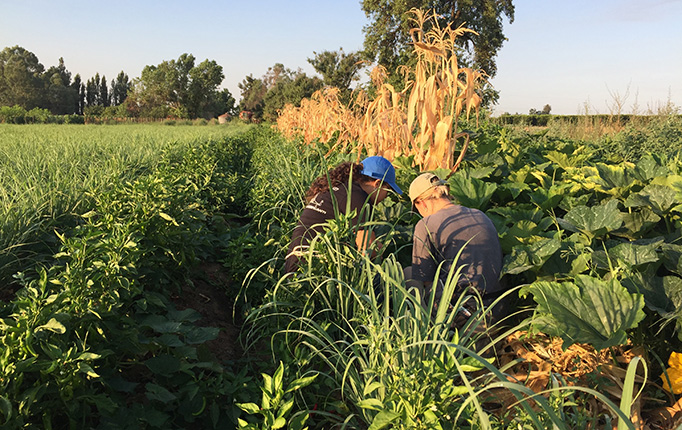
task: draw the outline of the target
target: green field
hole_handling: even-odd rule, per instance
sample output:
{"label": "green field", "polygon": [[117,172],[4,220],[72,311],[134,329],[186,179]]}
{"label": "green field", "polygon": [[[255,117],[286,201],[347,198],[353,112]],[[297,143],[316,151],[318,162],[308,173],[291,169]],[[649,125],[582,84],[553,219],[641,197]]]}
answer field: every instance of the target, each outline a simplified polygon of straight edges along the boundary
{"label": "green field", "polygon": [[[369,226],[386,246],[373,261],[349,246],[353,226],[343,216],[330,223],[299,277],[281,277],[283,256],[311,179],[343,160],[355,160],[358,154],[326,153],[325,143],[314,149],[283,138],[266,126],[70,125],[0,125],[0,345],[0,424],[6,429],[35,428],[377,428],[637,428],[630,418],[635,411],[654,425],[665,421],[656,411],[675,400],[660,384],[669,355],[682,349],[682,154],[682,123],[672,116],[592,142],[559,136],[547,129],[530,133],[486,123],[479,127],[460,170],[449,179],[452,194],[461,204],[484,210],[496,225],[505,256],[504,275],[518,311],[497,330],[481,330],[481,314],[474,315],[460,332],[451,330],[453,314],[444,303],[434,317],[404,285],[402,266],[409,264],[412,227],[417,220],[406,197],[393,196],[380,205]],[[520,339],[527,350],[556,341],[556,353],[573,361],[520,354],[510,339]],[[404,190],[418,173],[407,158],[396,158],[398,183]],[[385,288],[383,301],[374,296],[377,278]]]}

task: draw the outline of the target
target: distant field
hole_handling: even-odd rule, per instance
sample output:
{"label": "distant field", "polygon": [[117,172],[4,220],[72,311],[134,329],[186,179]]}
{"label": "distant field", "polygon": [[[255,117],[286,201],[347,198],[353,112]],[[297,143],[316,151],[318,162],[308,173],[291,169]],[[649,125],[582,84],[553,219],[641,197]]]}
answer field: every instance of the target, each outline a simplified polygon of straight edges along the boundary
{"label": "distant field", "polygon": [[188,126],[142,125],[91,126],[75,125],[20,125],[0,124],[0,280],[18,260],[28,258],[33,247],[41,245],[42,234],[56,228],[70,216],[88,212],[91,196],[101,192],[114,184],[129,181],[155,167],[165,154],[178,153],[198,143],[227,137],[244,131],[244,126]]}

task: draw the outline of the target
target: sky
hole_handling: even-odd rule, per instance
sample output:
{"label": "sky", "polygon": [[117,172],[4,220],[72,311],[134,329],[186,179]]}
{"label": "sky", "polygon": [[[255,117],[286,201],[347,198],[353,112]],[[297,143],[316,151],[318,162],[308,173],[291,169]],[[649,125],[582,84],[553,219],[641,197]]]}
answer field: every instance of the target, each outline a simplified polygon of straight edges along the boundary
{"label": "sky", "polygon": [[[248,74],[260,79],[276,62],[311,75],[317,74],[307,60],[317,52],[343,50],[348,53],[362,49],[364,37],[363,29],[369,22],[361,8],[361,0],[257,0],[243,1],[118,0],[114,2],[78,0],[0,0],[0,49],[18,45],[35,54],[46,69],[57,64],[61,56],[72,75],[79,74],[85,82],[97,73],[110,81],[123,71],[132,79],[139,77],[143,67],[177,59],[184,53],[192,54],[198,63],[208,59],[222,65],[225,78],[222,85],[239,101],[240,95],[238,85]],[[514,22],[504,21],[504,33],[507,39],[497,56],[498,73],[489,81],[501,96],[492,113],[524,113],[550,105],[552,114],[614,113],[620,108],[621,113],[655,112],[669,103],[682,108],[682,0],[514,0],[515,15]]]}

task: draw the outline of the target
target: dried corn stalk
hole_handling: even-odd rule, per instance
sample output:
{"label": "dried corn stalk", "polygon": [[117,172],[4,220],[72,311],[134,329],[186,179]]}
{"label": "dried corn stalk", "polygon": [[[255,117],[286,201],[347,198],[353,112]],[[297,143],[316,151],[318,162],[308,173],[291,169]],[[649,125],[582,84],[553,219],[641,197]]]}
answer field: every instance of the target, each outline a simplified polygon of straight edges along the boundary
{"label": "dried corn stalk", "polygon": [[[391,160],[400,155],[414,155],[415,163],[423,170],[446,168],[454,172],[464,157],[468,144],[468,135],[457,131],[458,118],[464,112],[468,118],[473,110],[478,116],[481,98],[476,91],[485,80],[483,71],[458,67],[455,43],[456,38],[471,30],[461,27],[454,29],[450,26],[440,27],[434,13],[426,13],[417,9],[412,9],[416,26],[410,31],[417,60],[414,69],[402,68],[405,79],[404,90],[398,91],[385,81],[387,75],[384,67],[378,66],[372,71],[371,78],[377,91],[376,99],[368,101],[366,94],[360,93],[355,102],[355,109],[364,113],[360,117],[338,102],[338,97],[328,89],[315,94],[299,108],[288,106],[281,113],[277,126],[286,136],[303,135],[305,142],[312,144],[316,138],[327,142],[335,132],[339,134],[334,149],[344,150],[350,141],[360,141],[354,150],[372,155],[379,154]],[[455,160],[457,139],[464,136],[464,142],[459,151],[459,158]],[[425,24],[432,19],[433,25],[429,31],[424,31]]]}
{"label": "dried corn stalk", "polygon": [[306,144],[313,145],[317,141],[328,142],[337,134],[337,147],[341,145],[341,150],[345,150],[347,143],[358,140],[359,119],[350,109],[341,103],[338,96],[339,88],[327,87],[314,93],[310,99],[302,99],[300,108],[290,104],[286,105],[279,113],[276,127],[285,136],[291,138],[301,136]]}

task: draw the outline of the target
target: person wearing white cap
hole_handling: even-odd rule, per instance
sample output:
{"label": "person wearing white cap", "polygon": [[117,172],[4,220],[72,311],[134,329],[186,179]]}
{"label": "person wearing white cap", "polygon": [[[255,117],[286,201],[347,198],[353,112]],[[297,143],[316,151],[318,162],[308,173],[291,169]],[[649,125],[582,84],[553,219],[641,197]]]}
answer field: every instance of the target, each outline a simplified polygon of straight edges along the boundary
{"label": "person wearing white cap", "polygon": [[[350,200],[350,211],[356,210],[357,215],[353,220],[353,226],[370,219],[368,210],[363,210],[363,205],[368,204],[369,210],[375,204],[382,201],[387,197],[389,192],[394,192],[400,195],[402,191],[396,183],[395,169],[389,160],[381,156],[371,156],[364,159],[360,164],[356,164],[348,162],[342,163],[314,180],[306,195],[306,205],[292,234],[292,238],[285,261],[285,272],[290,273],[297,270],[300,258],[307,250],[310,242],[315,235],[323,231],[323,223],[336,217],[336,213],[346,214],[347,200]],[[364,230],[358,229],[356,237],[356,244],[359,250],[365,250],[375,239],[373,231],[368,236]],[[349,190],[349,177],[352,182]]]}
{"label": "person wearing white cap", "polygon": [[[477,289],[482,294],[484,306],[490,304],[503,290],[499,280],[502,267],[502,253],[497,232],[491,220],[480,210],[462,206],[454,203],[449,193],[448,183],[432,173],[422,173],[409,186],[409,195],[414,207],[423,217],[415,226],[413,241],[412,266],[405,269],[405,276],[410,286],[416,286],[427,292],[431,290],[438,267],[442,264],[436,290],[436,297],[440,299],[443,285],[453,264],[463,267],[455,292],[460,293],[469,286]],[[504,310],[502,305],[493,309],[492,314],[497,319]],[[459,259],[455,262],[460,251]]]}

